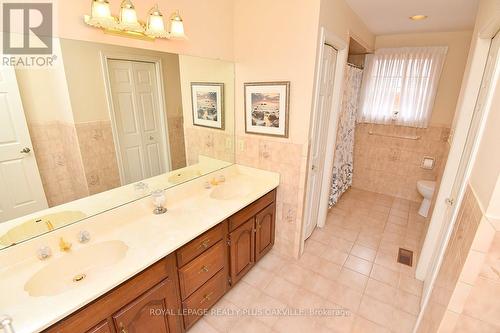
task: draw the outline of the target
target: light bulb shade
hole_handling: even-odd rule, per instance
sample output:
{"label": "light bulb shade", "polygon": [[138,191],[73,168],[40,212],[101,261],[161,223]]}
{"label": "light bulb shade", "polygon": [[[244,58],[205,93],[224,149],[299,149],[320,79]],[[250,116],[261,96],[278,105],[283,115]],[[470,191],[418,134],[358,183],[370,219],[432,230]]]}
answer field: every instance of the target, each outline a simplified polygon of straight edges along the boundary
{"label": "light bulb shade", "polygon": [[91,7],[91,15],[85,15],[84,18],[85,22],[90,25],[101,28],[111,28],[115,26],[116,22],[115,18],[111,14],[110,4],[108,0],[92,0]]}
{"label": "light bulb shade", "polygon": [[148,35],[153,37],[166,38],[168,37],[168,32],[166,31],[163,16],[159,10],[157,4],[148,12],[148,19],[145,33]]}
{"label": "light bulb shade", "polygon": [[111,12],[110,5],[108,0],[94,0],[92,1],[91,10],[91,19],[110,18],[111,16]]}
{"label": "light bulb shade", "polygon": [[138,20],[136,11],[134,6],[130,0],[124,0],[121,4],[120,13],[119,28],[123,30],[128,30],[138,32],[143,32],[144,29]]}
{"label": "light bulb shade", "polygon": [[170,38],[177,39],[187,39],[187,37],[185,34],[183,22],[178,12],[176,12],[171,16],[170,21]]}

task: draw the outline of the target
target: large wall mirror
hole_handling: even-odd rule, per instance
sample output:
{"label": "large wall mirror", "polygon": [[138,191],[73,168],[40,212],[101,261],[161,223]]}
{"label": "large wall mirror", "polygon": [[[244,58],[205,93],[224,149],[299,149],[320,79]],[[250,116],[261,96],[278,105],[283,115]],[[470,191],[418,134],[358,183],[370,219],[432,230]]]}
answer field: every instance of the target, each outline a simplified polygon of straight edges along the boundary
{"label": "large wall mirror", "polygon": [[57,39],[54,46],[57,59],[52,68],[0,68],[0,248],[4,248],[148,195],[151,191],[170,187],[228,166],[234,162],[234,64],[229,62],[77,40]]}

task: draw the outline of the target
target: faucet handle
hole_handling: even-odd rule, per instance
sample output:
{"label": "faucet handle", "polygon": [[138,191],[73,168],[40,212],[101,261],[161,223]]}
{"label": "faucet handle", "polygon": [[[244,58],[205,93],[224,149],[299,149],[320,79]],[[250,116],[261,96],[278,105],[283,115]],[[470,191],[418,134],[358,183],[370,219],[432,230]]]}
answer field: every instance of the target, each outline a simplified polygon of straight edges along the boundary
{"label": "faucet handle", "polygon": [[44,260],[48,259],[52,254],[52,251],[50,247],[48,246],[41,246],[37,251],[37,255],[38,259],[43,261]]}
{"label": "faucet handle", "polygon": [[60,237],[59,246],[60,250],[63,252],[67,252],[71,250],[72,244],[72,243],[65,241],[63,237]]}
{"label": "faucet handle", "polygon": [[9,316],[5,315],[1,315],[0,318],[0,329],[2,329],[4,333],[14,333],[14,330],[12,326],[12,318]]}
{"label": "faucet handle", "polygon": [[90,241],[91,237],[89,232],[85,230],[81,230],[78,235],[78,241],[81,243],[88,243],[86,242]]}

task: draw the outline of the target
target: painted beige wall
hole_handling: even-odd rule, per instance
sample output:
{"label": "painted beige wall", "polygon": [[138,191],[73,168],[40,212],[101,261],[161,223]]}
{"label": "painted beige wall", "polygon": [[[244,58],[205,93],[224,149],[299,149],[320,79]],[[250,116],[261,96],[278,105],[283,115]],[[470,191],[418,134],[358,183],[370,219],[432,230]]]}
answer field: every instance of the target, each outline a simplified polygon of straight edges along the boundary
{"label": "painted beige wall", "polygon": [[375,42],[375,36],[355,13],[351,9],[344,0],[321,0],[321,5],[319,21],[320,26],[324,26],[328,31],[337,35],[348,43],[350,37],[352,37],[364,47],[369,50],[373,49]]}
{"label": "painted beige wall", "polygon": [[180,90],[178,55],[169,53],[97,43],[65,39],[61,39],[61,45],[64,64],[74,117],[76,123],[110,120],[106,95],[105,83],[101,62],[101,53],[125,55],[137,55],[160,59],[162,64],[167,114],[169,116],[182,116],[182,104]]}
{"label": "painted beige wall", "polygon": [[[172,0],[160,2],[159,7],[167,19],[173,11],[178,9],[185,23],[185,28],[189,41],[159,40],[152,42],[107,35],[98,29],[87,26],[83,21],[83,15],[90,12],[90,0],[55,0],[57,22],[56,35],[63,38],[76,39],[88,41],[96,41],[108,44],[120,45],[173,53],[194,55],[229,60],[233,60],[233,0],[212,0],[208,1],[190,0]],[[134,1],[139,18],[143,20],[147,19],[147,12],[159,1],[153,0]],[[121,0],[110,1],[113,15],[118,15]]]}
{"label": "painted beige wall", "polygon": [[253,1],[235,0],[235,38],[236,82],[236,125],[237,133],[244,133],[244,95],[243,86],[244,82],[291,81],[289,140],[275,139],[279,141],[303,143],[308,134],[309,115],[312,98],[312,88],[314,73],[318,12],[319,12],[319,0],[302,1],[298,0],[289,1],[285,0],[271,1],[259,0]]}
{"label": "painted beige wall", "polygon": [[[16,76],[21,97],[26,118],[28,123],[42,123],[50,121],[61,121],[73,124],[74,120],[72,114],[64,68],[60,61],[52,68],[46,69],[20,68],[16,69]],[[62,60],[59,39],[53,39],[54,54]]]}
{"label": "painted beige wall", "polygon": [[430,33],[408,34],[377,36],[375,43],[375,49],[393,47],[420,46],[448,46],[448,51],[439,84],[432,114],[430,125],[439,126],[450,126],[453,120],[468,55],[472,35],[472,31],[459,31],[455,32],[444,32]]}
{"label": "painted beige wall", "polygon": [[[224,83],[224,99],[225,121],[225,127],[224,132],[229,133],[234,133],[234,67],[234,63],[226,61],[189,56],[179,55],[180,81],[182,99],[184,123],[184,128],[193,127],[198,127],[193,125],[192,101],[191,94],[191,82],[201,82]],[[218,133],[220,130],[213,129]]]}
{"label": "painted beige wall", "polygon": [[[313,92],[318,30],[321,24],[347,42],[350,34],[354,35],[369,47],[373,47],[374,37],[356,16],[343,0],[321,0],[301,1],[297,0],[255,1],[236,0],[234,22],[234,52],[236,64],[236,89],[235,100],[236,134],[236,162],[281,173],[281,181],[277,199],[277,234],[276,246],[278,250],[290,255],[297,255],[300,248],[303,202],[305,194],[305,180],[307,160],[309,127]],[[244,83],[254,81],[291,81],[290,99],[289,138],[277,138],[258,135],[245,134],[244,119]]]}

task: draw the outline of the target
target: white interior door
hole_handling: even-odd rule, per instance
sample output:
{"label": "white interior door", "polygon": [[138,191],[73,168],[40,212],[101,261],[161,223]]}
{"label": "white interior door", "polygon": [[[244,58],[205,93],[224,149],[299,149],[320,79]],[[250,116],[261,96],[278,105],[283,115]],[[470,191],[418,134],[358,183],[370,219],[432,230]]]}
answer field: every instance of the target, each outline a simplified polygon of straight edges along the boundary
{"label": "white interior door", "polygon": [[35,158],[18,88],[17,82],[13,68],[0,66],[0,222],[22,216],[48,207],[40,176]]}
{"label": "white interior door", "polygon": [[312,233],[317,224],[321,193],[322,186],[329,186],[323,183],[324,164],[330,114],[332,108],[333,96],[333,89],[335,77],[335,70],[337,59],[337,49],[325,44],[323,57],[321,66],[318,107],[314,110],[313,123],[311,129],[311,143],[309,161],[309,168],[307,186],[308,200],[306,212],[305,229],[305,239],[307,239]]}
{"label": "white interior door", "polygon": [[484,126],[486,112],[489,107],[489,101],[494,90],[494,85],[497,84],[500,60],[500,33],[498,33],[492,41],[492,42],[474,111],[463,150],[455,179],[446,203],[442,202],[436,202],[436,205],[447,205],[447,206],[439,236],[436,245],[436,249],[432,259],[431,266],[424,282],[424,286],[422,302],[425,302],[430,295],[435,279],[440,267],[458,212],[472,166],[480,139],[481,128]]}
{"label": "white interior door", "polygon": [[168,168],[166,161],[167,153],[158,93],[158,81],[154,63],[120,60],[108,60],[109,79],[112,98],[117,143],[119,148],[119,161],[121,172],[122,184],[127,184],[155,176],[166,172]]}

